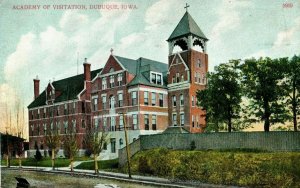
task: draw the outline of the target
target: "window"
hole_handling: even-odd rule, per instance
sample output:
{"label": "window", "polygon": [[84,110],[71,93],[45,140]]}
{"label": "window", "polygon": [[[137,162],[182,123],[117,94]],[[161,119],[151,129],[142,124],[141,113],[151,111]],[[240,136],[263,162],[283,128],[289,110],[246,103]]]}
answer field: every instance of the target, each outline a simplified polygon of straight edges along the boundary
{"label": "window", "polygon": [[205,76],[203,72],[202,77],[202,83],[205,84]]}
{"label": "window", "polygon": [[51,122],[50,125],[50,129],[53,131],[54,126],[53,128],[53,122]]}
{"label": "window", "polygon": [[81,105],[82,109],[82,113],[85,113],[85,102],[80,103],[83,105]]}
{"label": "window", "polygon": [[197,73],[196,71],[194,74],[195,81],[194,79],[195,83],[197,83],[198,82]]}
{"label": "window", "polygon": [[180,96],[180,106],[184,106],[184,97],[182,93]]}
{"label": "window", "polygon": [[118,85],[119,86],[121,86],[122,82],[122,77],[123,79],[122,73],[119,73],[117,77]]}
{"label": "window", "polygon": [[93,111],[97,111],[98,109],[98,98],[94,98],[93,101]]}
{"label": "window", "polygon": [[151,102],[152,106],[155,106],[156,104],[156,93],[151,93]]}
{"label": "window", "polygon": [[110,107],[109,105],[110,109],[114,109],[115,105],[115,98],[112,94],[112,96],[110,96],[110,100],[108,101],[110,101],[109,103]]}
{"label": "window", "polygon": [[197,114],[196,119],[196,126],[199,127],[198,116]]}
{"label": "window", "polygon": [[118,93],[118,106],[121,107],[123,106],[123,93]]}
{"label": "window", "polygon": [[120,148],[122,148],[123,143],[123,139],[121,138],[120,137],[119,142]]}
{"label": "window", "polygon": [[172,117],[173,126],[177,126],[177,115],[175,114],[173,114]]}
{"label": "window", "polygon": [[98,119],[94,119],[94,123],[95,127],[94,125],[95,131],[98,131],[99,127],[99,123]]}
{"label": "window", "polygon": [[34,134],[34,127],[35,126],[31,125],[31,136],[35,135]]}
{"label": "window", "polygon": [[162,85],[162,74],[160,73],[153,73],[152,71],[151,75],[151,79],[150,77],[151,83]]}
{"label": "window", "polygon": [[144,118],[145,130],[149,130],[149,115],[147,114],[143,116],[145,117]]}
{"label": "window", "polygon": [[114,75],[111,75],[110,78],[110,88],[113,88],[115,85]]}
{"label": "window", "polygon": [[107,118],[105,116],[103,119],[103,129],[106,130],[107,130]]}
{"label": "window", "polygon": [[163,107],[163,94],[159,94],[159,106],[162,107]]}
{"label": "window", "polygon": [[184,114],[180,114],[180,125],[183,126],[184,126]]}
{"label": "window", "polygon": [[109,69],[109,73],[111,73],[115,71],[113,67]]}
{"label": "window", "polygon": [[44,108],[43,111],[43,118],[46,118],[46,108]]}
{"label": "window", "polygon": [[40,109],[38,109],[37,115],[37,119],[39,119],[40,111]]}
{"label": "window", "polygon": [[176,82],[175,77],[174,75],[172,78],[172,83],[175,83]]}
{"label": "window", "polygon": [[195,125],[194,119],[194,115],[192,115],[192,127],[196,126]]}
{"label": "window", "polygon": [[106,109],[106,96],[102,96],[102,109]]}
{"label": "window", "polygon": [[76,110],[76,104],[77,103],[73,102],[73,113],[77,113],[76,112],[75,108]]}
{"label": "window", "polygon": [[47,128],[46,124],[43,124],[44,130],[44,135],[47,135]]}
{"label": "window", "polygon": [[67,134],[68,132],[68,122],[66,120],[64,123],[64,133]]}
{"label": "window", "polygon": [[156,122],[157,120],[156,117],[157,119],[156,115],[152,115],[152,130],[156,130]]}
{"label": "window", "polygon": [[144,104],[147,105],[150,103],[148,102],[149,100],[149,93],[146,91],[144,91]]}
{"label": "window", "polygon": [[181,75],[181,82],[185,81],[184,80],[184,75]]}
{"label": "window", "polygon": [[155,73],[151,73],[151,81],[152,83],[156,83],[156,74]]}
{"label": "window", "polygon": [[67,115],[67,108],[68,108],[67,104],[64,104],[64,115]]}
{"label": "window", "polygon": [[107,88],[107,84],[106,77],[103,77],[102,80],[102,90],[105,90]]}
{"label": "window", "polygon": [[60,134],[60,122],[57,122],[56,124],[57,130],[57,134]]}
{"label": "window", "polygon": [[157,83],[158,85],[162,85],[162,77],[159,73],[157,76]]}
{"label": "window", "polygon": [[40,133],[40,126],[41,125],[37,124],[37,134],[39,137]]}
{"label": "window", "polygon": [[120,115],[119,122],[119,130],[123,130],[124,128],[124,122],[123,115]]}
{"label": "window", "polygon": [[116,153],[116,139],[115,138],[111,138],[110,140],[111,144],[111,153]]}
{"label": "window", "polygon": [[196,63],[196,67],[201,68],[201,60],[199,58]]}
{"label": "window", "polygon": [[131,93],[132,101],[132,106],[137,105],[137,92],[135,91]]}
{"label": "window", "polygon": [[82,120],[82,128],[85,128],[86,124],[85,120],[83,118]]}
{"label": "window", "polygon": [[172,103],[173,101],[173,107],[176,107],[176,96],[174,94],[172,98],[173,99]]}
{"label": "window", "polygon": [[72,129],[73,133],[77,132],[76,127],[76,120],[72,120]]}
{"label": "window", "polygon": [[180,80],[180,74],[178,73],[176,73],[176,83],[179,83],[180,82],[179,78]]}
{"label": "window", "polygon": [[194,96],[192,96],[192,106],[196,105],[195,104],[194,100]]}
{"label": "window", "polygon": [[133,114],[132,116],[133,122],[133,129],[136,130],[137,128],[137,114]]}
{"label": "window", "polygon": [[113,116],[110,118],[111,122],[110,120],[110,125],[111,131],[116,131],[116,125],[115,116]]}

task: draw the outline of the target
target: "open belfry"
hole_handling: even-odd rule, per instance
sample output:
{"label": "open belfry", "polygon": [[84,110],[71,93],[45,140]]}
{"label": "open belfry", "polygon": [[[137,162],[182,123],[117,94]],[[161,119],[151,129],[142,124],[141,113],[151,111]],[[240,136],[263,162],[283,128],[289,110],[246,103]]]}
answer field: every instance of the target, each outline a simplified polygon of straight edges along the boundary
{"label": "open belfry", "polygon": [[[109,133],[110,137],[106,147],[102,152],[101,156],[106,159],[118,158],[118,149],[125,148],[124,127],[124,119],[128,127],[129,143],[133,142],[143,135],[166,133],[198,133],[203,132],[205,125],[205,112],[197,104],[196,92],[206,88],[206,74],[208,70],[208,56],[206,52],[206,44],[208,40],[187,10],[167,40],[169,47],[168,64],[145,58],[132,59],[115,55],[111,48],[111,53],[103,67],[92,71],[90,63],[85,59],[83,64],[84,74],[77,75],[59,80],[49,82],[46,88],[40,93],[39,78],[34,79],[34,100],[28,107],[29,123],[30,155],[34,154],[36,145],[42,150],[47,150],[45,139],[46,135],[54,131],[60,135],[61,140],[71,132],[77,134],[77,141],[80,148],[79,155],[83,155],[85,150],[83,142],[88,130],[98,131],[103,130]],[[62,146],[58,155],[63,155]]]}

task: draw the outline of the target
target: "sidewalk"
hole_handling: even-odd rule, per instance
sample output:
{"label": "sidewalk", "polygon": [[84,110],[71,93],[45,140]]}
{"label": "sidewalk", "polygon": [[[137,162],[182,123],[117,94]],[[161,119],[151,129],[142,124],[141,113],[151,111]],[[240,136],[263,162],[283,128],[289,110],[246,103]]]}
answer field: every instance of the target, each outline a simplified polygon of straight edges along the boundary
{"label": "sidewalk", "polygon": [[[221,188],[227,187],[229,186],[218,185],[214,185],[197,182],[184,182],[174,181],[164,178],[148,176],[132,175],[132,178],[130,179],[127,174],[117,173],[115,172],[99,171],[99,174],[95,174],[93,170],[76,169],[75,168],[73,172],[71,172],[69,167],[61,167],[57,168],[54,170],[52,170],[52,167],[43,167],[27,166],[23,166],[21,169],[27,171],[25,170],[32,171],[36,171],[48,173],[56,173],[76,175],[92,177],[96,178],[96,177],[128,182],[145,184],[157,186],[172,187],[180,188],[195,187]],[[17,166],[11,166],[10,169],[13,170],[19,170],[20,168]],[[2,166],[0,167],[5,169],[8,167]]]}

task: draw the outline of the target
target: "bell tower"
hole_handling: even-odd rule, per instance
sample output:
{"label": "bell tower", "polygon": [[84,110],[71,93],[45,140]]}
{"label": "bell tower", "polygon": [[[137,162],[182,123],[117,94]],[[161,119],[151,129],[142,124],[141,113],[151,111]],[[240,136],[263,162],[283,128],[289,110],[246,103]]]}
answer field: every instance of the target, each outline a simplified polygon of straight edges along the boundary
{"label": "bell tower", "polygon": [[[195,21],[189,13],[187,9],[190,6],[186,5],[186,11],[167,41],[169,45],[168,70],[168,106],[169,126],[187,130],[190,132],[195,133],[203,132],[205,125],[206,127],[205,118],[205,113],[197,104],[196,91],[205,89],[206,85],[206,76],[208,69],[208,56],[206,50],[206,44],[208,40]],[[175,51],[176,47],[179,51]]]}

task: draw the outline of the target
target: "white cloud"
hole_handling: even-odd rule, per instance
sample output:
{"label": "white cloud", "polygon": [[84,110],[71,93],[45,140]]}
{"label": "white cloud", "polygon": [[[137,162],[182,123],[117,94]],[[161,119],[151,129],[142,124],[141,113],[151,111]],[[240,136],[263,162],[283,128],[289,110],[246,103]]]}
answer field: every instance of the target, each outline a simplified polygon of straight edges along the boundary
{"label": "white cloud", "polygon": [[91,69],[99,68],[101,63],[108,58],[108,54],[102,52],[108,52],[112,45],[116,42],[114,38],[118,28],[122,27],[127,21],[131,11],[103,11],[99,12],[99,17],[93,19],[89,16],[75,11],[65,11],[58,24],[58,27],[51,25],[39,32],[29,32],[21,36],[16,48],[14,52],[7,57],[4,68],[4,82],[0,84],[0,105],[7,103],[14,105],[17,98],[21,98],[26,107],[33,99],[33,79],[37,74],[41,80],[40,85],[40,91],[44,90],[49,80],[55,79],[56,80],[75,75],[77,71],[77,52],[79,52],[79,73],[83,72],[82,62],[84,57],[90,57],[89,62],[98,65]]}
{"label": "white cloud", "polygon": [[300,17],[299,17],[294,20],[294,24],[292,27],[282,30],[278,32],[275,39],[274,40],[273,45],[268,48],[262,49],[258,51],[253,54],[247,56],[246,58],[253,57],[259,58],[260,57],[266,57],[266,56],[275,58],[282,57],[291,57],[294,55],[299,55],[299,53],[298,49],[300,45],[300,34],[299,36],[300,30]]}

